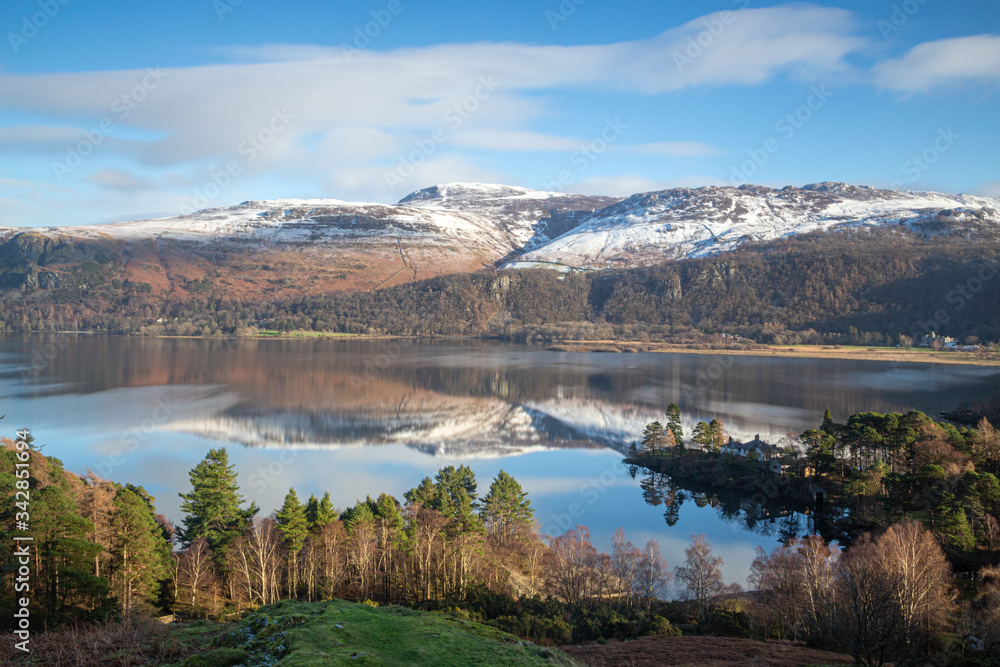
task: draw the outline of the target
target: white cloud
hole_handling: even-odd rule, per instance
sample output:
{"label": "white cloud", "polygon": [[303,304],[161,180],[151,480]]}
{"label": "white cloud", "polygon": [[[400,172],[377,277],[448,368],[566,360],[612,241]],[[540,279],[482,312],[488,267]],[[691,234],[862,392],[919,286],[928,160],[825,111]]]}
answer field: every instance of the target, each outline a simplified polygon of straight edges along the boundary
{"label": "white cloud", "polygon": [[42,190],[64,192],[73,192],[70,188],[61,187],[46,183],[31,181],[29,180],[0,177],[0,188],[24,190]]}
{"label": "white cloud", "polygon": [[[500,151],[538,151],[567,152],[580,150],[589,144],[589,139],[562,137],[527,131],[519,131],[486,129],[461,132],[456,134],[452,143],[459,146]],[[716,155],[720,153],[718,149],[698,141],[664,141],[632,145],[622,144],[608,144],[608,150],[614,152],[667,156],[703,156]]]}
{"label": "white cloud", "polygon": [[873,74],[876,82],[883,87],[895,90],[911,92],[926,92],[937,87],[972,82],[1000,84],[1000,35],[983,34],[974,36],[946,39],[919,44],[901,57],[880,63],[874,69]]}
{"label": "white cloud", "polygon": [[618,177],[592,177],[581,182],[569,185],[566,189],[577,193],[589,195],[599,195],[623,197],[642,192],[650,192],[662,190],[668,187],[664,182],[638,177],[626,176]]}
{"label": "white cloud", "polygon": [[[522,175],[500,172],[476,152],[573,152],[589,142],[589,137],[560,136],[536,131],[542,119],[549,125],[563,110],[564,92],[619,96],[622,109],[637,97],[716,88],[757,86],[779,78],[862,81],[895,90],[922,92],[950,83],[1000,81],[1000,36],[984,35],[928,42],[861,72],[848,63],[871,45],[856,33],[856,17],[848,10],[804,3],[709,14],[649,39],[575,46],[484,42],[356,52],[347,59],[339,47],[281,44],[227,49],[216,64],[159,70],[154,82],[148,70],[91,71],[19,75],[0,73],[0,108],[25,121],[22,126],[0,128],[0,150],[40,153],[53,162],[104,120],[114,129],[72,175],[70,184],[97,195],[87,202],[104,211],[115,205],[120,211],[171,209],[210,179],[210,170],[235,159],[242,173],[225,193],[226,202],[254,196],[260,183],[298,188],[285,194],[390,201],[437,181],[517,182]],[[612,142],[607,152],[668,158],[695,158],[721,154],[720,149],[685,134],[683,127],[670,126],[668,131],[622,139],[647,143]],[[718,181],[709,177],[661,182],[647,177],[599,175],[565,189],[619,195],[680,185],[702,185]],[[403,181],[390,187],[385,177],[423,140],[443,131],[445,138]],[[289,116],[287,127],[273,131],[275,113]]]}
{"label": "white cloud", "polygon": [[86,177],[86,180],[106,189],[124,192],[132,192],[155,189],[157,185],[156,181],[150,178],[137,176],[127,171],[111,169],[104,169]]}
{"label": "white cloud", "polygon": [[[804,5],[733,12],[731,21],[689,68],[676,66],[672,55],[704,29],[700,20],[668,31],[654,39],[601,45],[547,46],[513,43],[456,44],[359,53],[347,62],[338,48],[268,46],[233,50],[243,60],[256,56],[269,62],[245,62],[160,70],[155,82],[146,70],[79,72],[36,75],[0,75],[1,107],[63,118],[82,128],[93,127],[103,119],[159,135],[159,140],[138,142],[130,150],[146,165],[176,165],[190,161],[238,158],[245,140],[265,130],[276,108],[294,116],[287,131],[277,136],[253,168],[259,170],[304,157],[297,145],[302,137],[347,128],[369,128],[377,132],[479,129],[479,144],[495,145],[499,130],[518,132],[519,141],[531,138],[524,126],[545,112],[544,102],[530,92],[557,89],[613,90],[641,94],[658,94],[694,86],[755,85],[784,72],[844,68],[843,56],[861,47],[858,39],[850,36],[850,14],[843,10]],[[22,143],[39,142],[50,148],[53,138],[37,130],[20,138]],[[69,139],[69,128],[52,129],[56,143]],[[705,17],[705,26],[721,20],[719,13]],[[126,108],[120,101],[140,91]]]}
{"label": "white cloud", "polygon": [[455,145],[501,151],[570,151],[578,149],[584,142],[573,138],[553,136],[535,132],[492,129],[462,131],[456,133],[453,141]]}
{"label": "white cloud", "polygon": [[612,145],[610,149],[628,153],[667,156],[706,156],[717,155],[722,152],[718,149],[698,141],[664,141],[633,145]]}

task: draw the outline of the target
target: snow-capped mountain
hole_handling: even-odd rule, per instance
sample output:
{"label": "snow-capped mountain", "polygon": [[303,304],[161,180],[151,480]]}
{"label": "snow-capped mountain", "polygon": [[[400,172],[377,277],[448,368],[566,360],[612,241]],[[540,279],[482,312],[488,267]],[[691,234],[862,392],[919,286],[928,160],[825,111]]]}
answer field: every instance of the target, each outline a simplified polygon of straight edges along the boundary
{"label": "snow-capped mountain", "polygon": [[577,225],[584,216],[613,203],[618,199],[533,191],[517,187],[451,183],[415,192],[395,205],[344,202],[336,199],[251,201],[230,207],[209,209],[175,217],[91,226],[19,229],[0,228],[0,286],[7,286],[6,298],[40,289],[93,287],[94,282],[67,270],[91,261],[102,265],[117,279],[139,285],[148,284],[150,293],[184,298],[194,281],[215,294],[242,299],[327,293],[340,290],[368,290],[445,274],[479,270],[546,243]]}
{"label": "snow-capped mountain", "polygon": [[103,280],[117,279],[158,295],[180,297],[197,288],[241,299],[323,294],[339,290],[369,290],[448,273],[467,272],[493,266],[575,268],[629,267],[730,251],[743,243],[847,226],[903,227],[930,234],[959,234],[995,238],[1000,235],[1000,198],[882,190],[871,187],[829,183],[774,189],[758,186],[684,188],[637,194],[624,199],[535,191],[515,186],[457,183],[434,186],[412,193],[394,205],[348,202],[332,199],[255,201],[169,218],[90,226],[22,229],[0,228],[0,283],[7,298],[45,288],[87,289],[95,284],[93,271],[73,270],[94,261],[104,267]]}
{"label": "snow-capped mountain", "polygon": [[201,437],[258,448],[286,448],[305,449],[368,446],[403,445],[425,454],[450,458],[493,458],[549,449],[606,447],[624,453],[632,441],[640,440],[644,425],[660,416],[657,410],[595,400],[548,401],[521,403],[490,397],[477,398],[436,395],[434,402],[393,410],[374,406],[346,409],[329,406],[322,409],[306,410],[294,408],[264,409],[238,404],[216,413],[182,418],[164,425],[165,430],[196,434]]}
{"label": "snow-capped mountain", "polygon": [[37,233],[53,238],[68,234],[83,238],[133,241],[151,238],[207,242],[227,239],[275,244],[320,243],[355,238],[383,237],[393,242],[400,237],[445,243],[457,239],[480,245],[485,249],[505,253],[523,246],[556,217],[568,214],[574,219],[618,200],[611,198],[533,191],[525,188],[475,184],[451,184],[434,186],[412,193],[395,205],[343,201],[335,199],[249,201],[230,207],[207,209],[183,216],[90,226],[35,229]]}
{"label": "snow-capped mountain", "polygon": [[770,240],[790,235],[849,226],[903,226],[928,233],[983,234],[994,236],[1000,232],[1000,198],[918,192],[901,192],[826,182],[803,186],[772,189],[759,186],[683,188],[634,195],[585,217],[579,226],[511,263],[512,268],[543,264],[593,268],[639,265],[726,252],[749,240]]}

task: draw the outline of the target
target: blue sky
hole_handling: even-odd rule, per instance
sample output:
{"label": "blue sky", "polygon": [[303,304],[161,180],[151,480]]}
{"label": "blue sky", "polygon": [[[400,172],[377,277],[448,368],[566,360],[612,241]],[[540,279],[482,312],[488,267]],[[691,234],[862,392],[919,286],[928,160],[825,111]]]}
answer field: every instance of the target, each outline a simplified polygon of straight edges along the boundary
{"label": "blue sky", "polygon": [[170,215],[252,199],[329,197],[353,201],[393,202],[422,186],[455,181],[499,182],[539,189],[618,195],[673,187],[752,182],[774,186],[832,180],[906,189],[1000,195],[1000,3],[912,0],[889,2],[785,3],[727,0],[693,3],[609,2],[598,0],[486,3],[374,0],[368,2],[208,0],[149,3],[13,0],[0,8],[0,226],[73,225]]}

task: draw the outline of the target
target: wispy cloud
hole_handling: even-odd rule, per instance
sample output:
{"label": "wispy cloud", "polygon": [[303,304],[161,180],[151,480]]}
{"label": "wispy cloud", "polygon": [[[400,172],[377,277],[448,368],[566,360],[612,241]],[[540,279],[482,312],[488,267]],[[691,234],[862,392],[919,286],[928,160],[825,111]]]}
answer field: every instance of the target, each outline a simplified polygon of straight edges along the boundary
{"label": "wispy cloud", "polygon": [[901,57],[880,63],[874,69],[875,81],[883,87],[899,91],[916,92],[925,92],[938,87],[970,83],[1000,84],[1000,35],[984,34],[975,36],[946,39],[918,44]]}
{"label": "wispy cloud", "polygon": [[[111,127],[78,168],[61,176],[98,206],[137,210],[172,210],[226,161],[238,160],[241,180],[226,195],[266,182],[300,184],[299,191],[280,194],[394,201],[410,189],[459,180],[519,182],[519,174],[505,173],[519,152],[573,153],[591,139],[568,130],[546,131],[574,99],[601,96],[624,110],[651,97],[750,89],[774,82],[850,81],[919,94],[950,83],[1000,81],[1000,36],[986,35],[927,42],[896,58],[863,67],[859,64],[872,53],[853,12],[809,3],[711,13],[647,39],[600,44],[545,45],[516,42],[452,43],[381,51],[370,49],[345,54],[339,47],[287,44],[233,47],[212,51],[217,63],[159,70],[154,80],[147,69],[0,75],[0,106],[18,126],[0,127],[0,150],[30,156],[38,165],[58,161],[100,126]],[[609,154],[672,158],[688,171],[711,170],[694,160],[722,154],[713,136],[675,123],[626,135],[606,148]],[[621,174],[621,159],[602,162],[612,174],[588,172],[579,186],[615,195],[662,187],[649,173]],[[447,134],[401,184],[391,188],[384,177],[422,140],[443,129]],[[276,111],[291,116],[287,126],[249,160],[245,151],[248,140],[265,132]],[[450,122],[455,109],[473,97],[485,80],[494,89],[458,127]],[[121,100],[139,90],[142,99]]]}
{"label": "wispy cloud", "polygon": [[[533,133],[529,125],[547,113],[544,102],[533,92],[557,89],[616,90],[625,94],[652,95],[699,86],[756,85],[782,73],[845,68],[843,57],[862,46],[850,33],[853,19],[847,11],[808,5],[795,6],[739,11],[718,40],[694,65],[682,71],[672,65],[672,54],[703,28],[698,21],[669,30],[654,39],[595,45],[561,46],[508,43],[451,44],[354,54],[349,63],[337,48],[274,45],[233,49],[229,55],[238,62],[164,70],[164,81],[120,121],[112,106],[147,74],[141,70],[60,73],[39,75],[0,75],[1,107],[64,119],[68,126],[20,128],[0,135],[0,144],[48,152],[69,144],[105,118],[156,136],[156,140],[111,142],[101,150],[116,151],[150,168],[180,167],[233,158],[246,138],[261,130],[276,108],[286,108],[296,118],[248,170],[258,173],[276,168],[332,172],[345,161],[389,159],[412,139],[445,124],[448,111],[474,91],[484,77],[495,82],[498,89],[454,138],[455,145],[490,150],[573,150],[576,140]],[[682,136],[635,148],[636,152],[664,155],[704,155],[713,150]],[[116,187],[108,178],[100,177],[94,181]]]}

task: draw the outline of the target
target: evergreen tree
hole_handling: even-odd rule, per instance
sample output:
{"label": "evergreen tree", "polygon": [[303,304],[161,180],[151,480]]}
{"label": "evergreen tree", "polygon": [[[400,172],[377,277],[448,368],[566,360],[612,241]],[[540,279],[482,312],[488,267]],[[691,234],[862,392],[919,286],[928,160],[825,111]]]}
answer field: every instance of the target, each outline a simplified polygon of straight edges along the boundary
{"label": "evergreen tree", "polygon": [[305,515],[310,531],[312,531],[314,526],[316,514],[318,513],[319,501],[315,496],[315,494],[311,494],[305,504]]}
{"label": "evergreen tree", "polygon": [[430,477],[425,477],[421,482],[419,486],[406,492],[403,496],[408,505],[419,505],[427,509],[435,509],[438,504],[438,490]]}
{"label": "evergreen tree", "polygon": [[446,494],[451,496],[451,504],[457,508],[467,502],[473,510],[478,499],[476,492],[478,485],[476,481],[476,475],[468,465],[459,467],[449,466],[438,471],[435,481],[439,496]]}
{"label": "evergreen tree", "polygon": [[216,557],[217,563],[221,564],[232,541],[242,534],[259,509],[255,501],[246,510],[240,508],[245,499],[240,495],[235,467],[229,464],[227,449],[211,449],[206,456],[189,474],[192,490],[188,493],[179,494],[182,500],[181,509],[185,514],[180,535],[181,542],[186,546],[199,537],[206,538]]}
{"label": "evergreen tree", "polygon": [[693,442],[702,449],[707,450],[711,449],[712,439],[712,434],[708,423],[701,421],[695,427],[692,439]]}
{"label": "evergreen tree", "polygon": [[290,488],[285,497],[282,507],[275,515],[277,528],[282,535],[284,544],[289,554],[288,570],[289,574],[289,591],[292,598],[296,596],[298,589],[297,583],[298,563],[298,556],[304,544],[309,528],[305,508],[300,502],[294,488]]}
{"label": "evergreen tree", "polygon": [[671,403],[668,407],[666,412],[667,422],[667,429],[672,433],[675,443],[678,448],[683,448],[683,440],[684,434],[681,419],[681,414],[679,406],[675,403]]}
{"label": "evergreen tree", "polygon": [[318,500],[312,494],[306,506],[306,518],[311,532],[317,532],[337,518],[337,514],[330,498],[329,492],[324,492],[323,497]]}
{"label": "evergreen tree", "polygon": [[829,408],[827,408],[824,413],[823,422],[820,430],[824,431],[826,433],[831,435],[835,435],[836,429],[836,425],[833,421],[832,414]]}
{"label": "evergreen tree", "polygon": [[709,447],[711,451],[719,452],[727,441],[727,435],[723,423],[718,419],[714,419],[708,424],[709,436]]}
{"label": "evergreen tree", "polygon": [[341,514],[340,518],[344,523],[349,533],[352,532],[355,525],[365,523],[373,523],[375,519],[373,508],[375,504],[369,496],[365,501],[360,501],[354,506],[348,508]]}
{"label": "evergreen tree", "polygon": [[833,436],[823,430],[811,429],[803,433],[800,438],[807,448],[805,459],[812,466],[817,474],[827,474],[835,472],[837,468],[837,460],[834,452],[835,440]]}
{"label": "evergreen tree", "polygon": [[52,484],[31,492],[32,527],[37,554],[38,597],[42,600],[44,610],[52,620],[71,618],[93,607],[98,600],[106,596],[108,591],[107,581],[91,573],[93,560],[101,551],[101,546],[86,539],[93,529],[91,522],[77,515],[76,501],[58,485]]}
{"label": "evergreen tree", "polygon": [[502,543],[510,539],[519,532],[530,529],[534,515],[528,495],[512,476],[501,470],[494,480],[484,500],[481,514],[488,534]]}
{"label": "evergreen tree", "polygon": [[130,487],[119,489],[114,498],[111,525],[113,533],[112,554],[112,586],[125,617],[130,617],[141,602],[154,603],[158,601],[160,581],[169,576],[171,552],[147,499],[141,496]]}
{"label": "evergreen tree", "polygon": [[380,568],[383,573],[383,595],[387,600],[391,598],[397,567],[396,562],[399,549],[404,542],[406,536],[405,529],[405,521],[396,499],[383,492],[376,501],[375,518],[375,525],[379,547],[379,562]]}
{"label": "evergreen tree", "polygon": [[665,438],[665,432],[664,428],[660,422],[656,421],[646,424],[641,442],[644,451],[650,453],[658,452],[664,448]]}

